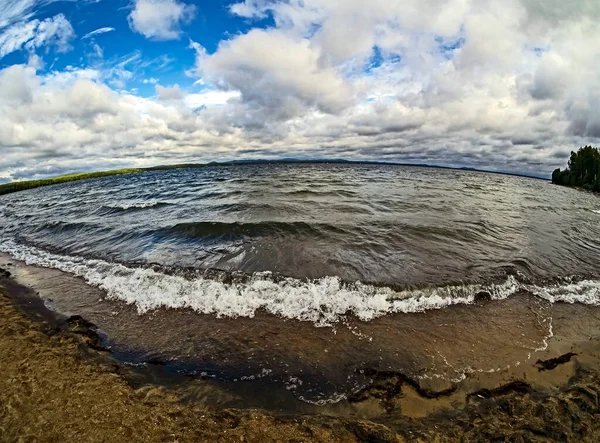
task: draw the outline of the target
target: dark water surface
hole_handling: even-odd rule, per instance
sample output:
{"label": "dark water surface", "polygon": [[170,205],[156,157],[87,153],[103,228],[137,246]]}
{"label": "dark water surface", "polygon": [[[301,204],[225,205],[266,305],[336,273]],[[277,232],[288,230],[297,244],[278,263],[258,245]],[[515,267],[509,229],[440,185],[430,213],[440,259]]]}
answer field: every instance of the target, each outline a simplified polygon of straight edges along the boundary
{"label": "dark water surface", "polygon": [[[317,164],[240,166],[155,172],[56,185],[0,197],[0,249],[25,262],[66,272],[91,286],[90,291],[60,291],[45,283],[56,309],[87,314],[106,331],[116,347],[143,350],[140,361],[149,355],[187,362],[188,367],[226,381],[261,377],[286,386],[300,398],[312,402],[335,401],[365,385],[360,369],[367,366],[401,371],[424,377],[460,378],[468,371],[486,371],[528,359],[552,337],[552,303],[576,303],[591,309],[600,302],[600,198],[591,194],[554,186],[542,180],[465,171],[390,166]],[[449,339],[454,349],[445,356],[436,346]],[[484,306],[475,302],[480,297],[493,300]],[[477,348],[472,341],[472,333],[478,336]]]}

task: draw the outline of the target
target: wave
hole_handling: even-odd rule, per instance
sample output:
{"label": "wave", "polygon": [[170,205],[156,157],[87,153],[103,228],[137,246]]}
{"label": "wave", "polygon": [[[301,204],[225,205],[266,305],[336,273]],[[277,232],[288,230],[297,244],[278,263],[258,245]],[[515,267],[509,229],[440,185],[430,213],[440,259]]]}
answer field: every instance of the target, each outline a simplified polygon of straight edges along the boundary
{"label": "wave", "polygon": [[452,285],[399,291],[388,287],[379,287],[358,282],[348,284],[337,277],[325,277],[313,280],[302,280],[286,277],[275,278],[270,272],[256,273],[243,281],[230,282],[202,276],[188,277],[164,273],[151,268],[133,268],[100,260],[90,260],[79,257],[57,255],[36,248],[16,244],[11,240],[0,242],[0,250],[27,264],[58,269],[81,277],[89,284],[104,290],[108,299],[121,301],[135,306],[140,314],[161,308],[190,309],[199,313],[215,315],[219,317],[254,317],[260,310],[283,318],[311,322],[318,326],[332,326],[350,314],[365,322],[393,313],[416,313],[434,309],[440,309],[459,304],[474,304],[481,294],[492,300],[499,300],[507,298],[521,290],[526,290],[551,302],[581,303],[595,305],[600,305],[600,281],[592,280],[560,283],[545,287],[521,283],[513,276],[508,276],[503,283],[485,285],[481,284]]}
{"label": "wave", "polygon": [[51,221],[37,226],[33,226],[32,229],[39,233],[45,233],[43,234],[51,233],[54,235],[65,235],[67,234],[72,235],[76,233],[85,233],[90,234],[109,233],[111,229],[101,226],[94,223],[86,222],[52,221]]}
{"label": "wave", "polygon": [[219,213],[233,213],[235,214],[242,213],[246,211],[277,211],[282,209],[274,205],[269,204],[251,203],[245,202],[243,203],[232,203],[216,204],[212,206],[209,206],[205,209]]}
{"label": "wave", "polygon": [[168,206],[171,204],[165,202],[151,201],[147,202],[143,202],[125,203],[118,205],[112,205],[102,206],[98,209],[97,213],[101,215],[105,215],[118,213],[126,211],[139,210]]}
{"label": "wave", "polygon": [[531,285],[523,285],[525,289],[535,295],[552,303],[562,302],[565,303],[581,303],[591,305],[596,305],[600,304],[600,281],[590,279],[578,281],[568,281],[560,283],[551,284],[543,287]]}
{"label": "wave", "polygon": [[356,191],[340,189],[323,190],[307,189],[298,189],[285,192],[286,196],[287,195],[298,197],[313,196],[327,196],[340,197],[355,198],[359,195]]}
{"label": "wave", "polygon": [[299,235],[304,235],[313,237],[319,237],[326,233],[347,233],[341,228],[326,224],[311,224],[303,222],[273,222],[275,221],[249,223],[239,222],[232,222],[230,223],[206,221],[205,222],[183,223],[172,226],[161,230],[162,234],[205,239],[217,238],[226,239],[237,239],[247,237],[251,238],[269,236],[281,236],[286,234]]}

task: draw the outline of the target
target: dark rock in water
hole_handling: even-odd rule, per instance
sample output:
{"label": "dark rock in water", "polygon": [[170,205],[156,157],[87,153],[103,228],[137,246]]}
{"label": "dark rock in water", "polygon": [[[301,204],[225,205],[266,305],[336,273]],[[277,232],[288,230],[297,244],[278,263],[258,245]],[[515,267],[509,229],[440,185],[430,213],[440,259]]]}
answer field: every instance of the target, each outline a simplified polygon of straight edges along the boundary
{"label": "dark rock in water", "polygon": [[535,363],[540,372],[554,369],[559,365],[568,363],[571,359],[573,357],[577,355],[576,353],[569,352],[558,357],[546,360],[539,360]]}
{"label": "dark rock in water", "polygon": [[9,271],[2,268],[0,268],[0,278],[9,278],[11,277],[11,273]]}
{"label": "dark rock in water", "polygon": [[491,299],[491,295],[489,292],[485,291],[481,291],[474,295],[475,302],[476,301],[490,301]]}

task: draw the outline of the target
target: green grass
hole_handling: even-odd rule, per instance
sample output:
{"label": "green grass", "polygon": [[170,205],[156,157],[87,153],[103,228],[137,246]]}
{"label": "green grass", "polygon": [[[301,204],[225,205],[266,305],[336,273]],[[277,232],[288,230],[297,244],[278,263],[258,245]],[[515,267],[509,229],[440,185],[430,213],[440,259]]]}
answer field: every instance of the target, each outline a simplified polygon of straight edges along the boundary
{"label": "green grass", "polygon": [[209,165],[203,164],[178,164],[176,165],[167,165],[145,168],[127,168],[109,171],[91,172],[67,174],[47,179],[37,180],[11,182],[0,186],[0,195],[51,185],[75,181],[119,175],[124,175],[141,173],[149,171],[166,170],[193,168],[201,168]]}
{"label": "green grass", "polygon": [[95,178],[118,175],[131,174],[144,172],[144,170],[142,169],[129,168],[110,171],[69,174],[42,180],[19,181],[6,184],[0,186],[0,195],[8,194],[14,192],[51,185]]}

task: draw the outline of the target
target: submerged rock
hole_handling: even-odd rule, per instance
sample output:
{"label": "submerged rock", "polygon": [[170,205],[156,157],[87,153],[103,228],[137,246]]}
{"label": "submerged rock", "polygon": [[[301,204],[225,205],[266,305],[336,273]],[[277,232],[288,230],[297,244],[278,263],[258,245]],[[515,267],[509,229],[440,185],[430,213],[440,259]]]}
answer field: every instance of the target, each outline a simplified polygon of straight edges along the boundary
{"label": "submerged rock", "polygon": [[490,301],[492,298],[491,294],[489,292],[485,291],[481,291],[474,295],[474,297],[475,301]]}

